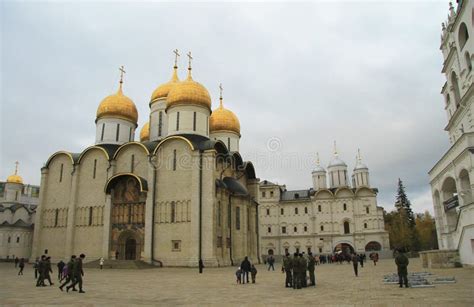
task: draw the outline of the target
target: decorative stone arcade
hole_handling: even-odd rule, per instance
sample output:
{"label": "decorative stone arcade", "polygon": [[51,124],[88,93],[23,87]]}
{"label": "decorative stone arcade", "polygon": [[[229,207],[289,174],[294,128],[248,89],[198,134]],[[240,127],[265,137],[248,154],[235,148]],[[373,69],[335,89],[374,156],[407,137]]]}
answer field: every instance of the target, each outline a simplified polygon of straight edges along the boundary
{"label": "decorative stone arcade", "polygon": [[107,184],[106,189],[106,193],[111,196],[110,240],[109,249],[109,254],[112,259],[123,260],[141,260],[144,249],[145,217],[145,206],[147,191],[146,180],[133,174],[119,174],[111,178]]}

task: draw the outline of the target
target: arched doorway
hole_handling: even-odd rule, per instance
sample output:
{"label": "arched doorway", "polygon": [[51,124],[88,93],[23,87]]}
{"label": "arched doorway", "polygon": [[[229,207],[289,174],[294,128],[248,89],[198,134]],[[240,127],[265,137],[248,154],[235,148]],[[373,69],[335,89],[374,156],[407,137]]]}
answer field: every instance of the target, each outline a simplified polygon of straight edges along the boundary
{"label": "arched doorway", "polygon": [[274,253],[273,249],[269,249],[268,251],[268,255],[274,255]]}
{"label": "arched doorway", "polygon": [[146,180],[133,174],[118,174],[109,179],[106,186],[106,192],[111,195],[112,204],[111,213],[111,243],[110,251],[113,258],[120,260],[139,260],[142,256],[145,227],[145,204],[146,200],[147,184]]}
{"label": "arched doorway", "polygon": [[381,248],[381,244],[375,241],[372,241],[368,243],[367,244],[365,247],[365,251],[380,251],[382,247]]}
{"label": "arched doorway", "polygon": [[448,228],[447,231],[452,231],[457,223],[457,213],[456,209],[458,206],[458,194],[455,180],[451,177],[447,177],[443,183],[441,190],[441,194],[446,218],[446,224]]}
{"label": "arched doorway", "polygon": [[126,240],[125,247],[125,260],[135,260],[136,258],[136,249],[137,243],[136,245],[136,240],[132,238],[130,238]]}
{"label": "arched doorway", "polygon": [[334,253],[337,253],[335,254],[341,253],[345,255],[348,255],[354,252],[354,249],[350,244],[346,243],[340,243],[336,245],[334,249]]}

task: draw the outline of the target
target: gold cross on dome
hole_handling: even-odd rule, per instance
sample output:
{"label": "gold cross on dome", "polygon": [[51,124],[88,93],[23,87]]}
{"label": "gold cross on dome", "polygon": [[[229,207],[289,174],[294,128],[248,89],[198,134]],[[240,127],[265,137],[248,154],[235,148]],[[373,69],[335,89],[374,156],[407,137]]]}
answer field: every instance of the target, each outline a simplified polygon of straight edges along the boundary
{"label": "gold cross on dome", "polygon": [[177,68],[177,64],[178,58],[180,55],[178,51],[178,49],[174,49],[176,50],[173,50],[173,52],[175,55],[175,65]]}
{"label": "gold cross on dome", "polygon": [[120,82],[122,85],[123,81],[123,77],[126,72],[124,69],[124,68],[123,64],[119,69],[121,75],[120,76]]}
{"label": "gold cross on dome", "polygon": [[223,89],[222,84],[222,83],[219,84],[220,94],[220,99],[222,100]]}
{"label": "gold cross on dome", "polygon": [[187,55],[189,59],[189,67],[187,68],[191,69],[191,62],[193,58],[190,51],[189,53],[188,51]]}
{"label": "gold cross on dome", "polygon": [[17,175],[18,171],[18,167],[19,163],[17,160],[15,163],[15,175]]}

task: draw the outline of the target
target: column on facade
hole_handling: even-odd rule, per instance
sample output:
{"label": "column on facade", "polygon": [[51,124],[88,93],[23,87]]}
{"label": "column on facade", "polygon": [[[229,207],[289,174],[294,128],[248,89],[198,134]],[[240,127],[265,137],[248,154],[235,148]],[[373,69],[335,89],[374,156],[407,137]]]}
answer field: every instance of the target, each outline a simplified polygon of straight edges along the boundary
{"label": "column on facade", "polygon": [[210,265],[217,266],[217,260],[215,250],[215,245],[217,229],[215,214],[215,182],[214,178],[215,164],[215,158],[216,152],[213,148],[212,150],[207,150],[202,153],[203,157],[202,170],[202,245],[202,257],[205,264]]}
{"label": "column on facade", "polygon": [[67,215],[68,213],[67,219],[66,238],[65,253],[62,257],[68,257],[74,253],[73,249],[74,247],[74,235],[75,227],[76,205],[78,184],[78,180],[80,175],[79,166],[77,165],[73,165],[73,170],[71,182],[71,191],[67,208],[68,208]]}
{"label": "column on facade", "polygon": [[190,246],[190,255],[188,261],[188,266],[197,266],[199,259],[199,194],[199,165],[200,155],[199,151],[196,150],[192,152],[192,158],[191,199],[190,205],[191,211],[191,226],[192,232],[189,236]]}
{"label": "column on facade", "polygon": [[[112,208],[112,200],[113,190],[111,190],[109,194],[106,194],[103,216],[103,230],[104,238],[103,236],[102,257],[105,259],[111,259],[110,248],[111,230],[112,222],[111,224]],[[110,166],[107,170],[107,180],[115,174],[115,169],[116,163],[114,160],[110,162]]]}
{"label": "column on facade", "polygon": [[39,249],[41,245],[41,240],[40,236],[42,225],[43,210],[45,197],[47,190],[48,175],[49,169],[44,166],[41,170],[41,180],[40,185],[41,187],[39,197],[39,204],[37,207],[35,217],[35,221],[33,239],[32,254],[31,252],[32,258],[40,257],[41,252]]}
{"label": "column on facade", "polygon": [[144,261],[151,263],[153,262],[152,255],[152,241],[154,225],[153,226],[154,219],[153,215],[154,207],[153,209],[154,201],[153,197],[155,193],[156,186],[154,181],[156,173],[155,166],[154,164],[156,159],[154,155],[148,163],[148,189],[145,207],[145,223],[144,246]]}

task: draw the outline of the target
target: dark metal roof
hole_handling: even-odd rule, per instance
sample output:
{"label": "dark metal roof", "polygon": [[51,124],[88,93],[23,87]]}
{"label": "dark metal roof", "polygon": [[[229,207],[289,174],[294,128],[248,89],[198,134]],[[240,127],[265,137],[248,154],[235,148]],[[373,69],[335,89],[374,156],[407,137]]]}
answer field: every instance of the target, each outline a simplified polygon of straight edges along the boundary
{"label": "dark metal roof", "polygon": [[276,184],[267,180],[264,180],[260,182],[260,185],[276,185]]}
{"label": "dark metal roof", "polygon": [[109,159],[112,159],[116,151],[120,146],[121,145],[113,144],[97,144],[96,146],[103,148],[107,153],[109,155]]}
{"label": "dark metal roof", "polygon": [[221,188],[227,189],[232,195],[242,196],[246,196],[249,195],[247,188],[239,182],[239,181],[232,177],[224,177],[224,179],[223,180],[217,179],[216,181],[216,185]]}
{"label": "dark metal roof", "polygon": [[281,200],[284,201],[301,200],[299,199],[308,200],[310,199],[310,190],[294,190],[292,191],[282,191],[281,196]]}

